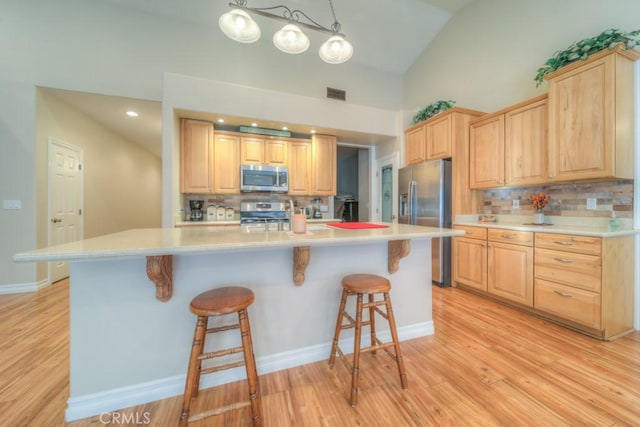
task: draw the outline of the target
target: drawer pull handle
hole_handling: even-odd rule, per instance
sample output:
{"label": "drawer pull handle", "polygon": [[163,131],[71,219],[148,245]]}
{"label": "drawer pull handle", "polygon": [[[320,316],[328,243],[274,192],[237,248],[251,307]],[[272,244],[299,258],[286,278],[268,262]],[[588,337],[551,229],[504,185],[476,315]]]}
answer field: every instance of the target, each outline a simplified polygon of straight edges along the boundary
{"label": "drawer pull handle", "polygon": [[573,244],[573,242],[563,241],[554,241],[554,243],[559,245],[566,246],[572,246]]}
{"label": "drawer pull handle", "polygon": [[573,260],[565,258],[559,258],[555,257],[554,260],[563,263],[568,264],[573,263]]}
{"label": "drawer pull handle", "polygon": [[556,290],[554,292],[559,295],[563,297],[569,298],[573,297],[571,296],[573,295],[567,292],[564,292]]}
{"label": "drawer pull handle", "polygon": [[501,235],[500,237],[505,239],[509,239],[509,240],[517,238],[515,237],[517,236],[512,234],[508,235],[504,234],[506,235]]}

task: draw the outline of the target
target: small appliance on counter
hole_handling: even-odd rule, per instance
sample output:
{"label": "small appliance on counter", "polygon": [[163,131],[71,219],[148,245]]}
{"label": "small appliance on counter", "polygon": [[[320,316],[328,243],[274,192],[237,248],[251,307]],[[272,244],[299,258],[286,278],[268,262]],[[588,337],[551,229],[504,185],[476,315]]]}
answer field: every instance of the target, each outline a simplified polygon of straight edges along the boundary
{"label": "small appliance on counter", "polygon": [[322,213],[320,207],[320,206],[322,199],[318,198],[314,198],[312,201],[312,218],[315,219],[322,219]]}
{"label": "small appliance on counter", "polygon": [[191,200],[189,201],[190,209],[190,221],[202,221],[203,219],[203,213],[202,209],[204,202],[203,200]]}

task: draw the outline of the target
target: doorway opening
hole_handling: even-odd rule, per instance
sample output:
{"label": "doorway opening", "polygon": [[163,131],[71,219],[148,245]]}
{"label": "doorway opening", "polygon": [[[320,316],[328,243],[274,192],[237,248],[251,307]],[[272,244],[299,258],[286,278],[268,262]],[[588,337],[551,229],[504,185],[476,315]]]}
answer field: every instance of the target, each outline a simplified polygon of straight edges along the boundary
{"label": "doorway opening", "polygon": [[370,211],[371,203],[371,147],[367,147],[351,145],[338,145],[337,150],[337,194],[334,200],[334,217],[349,222],[359,221],[364,222],[372,220]]}

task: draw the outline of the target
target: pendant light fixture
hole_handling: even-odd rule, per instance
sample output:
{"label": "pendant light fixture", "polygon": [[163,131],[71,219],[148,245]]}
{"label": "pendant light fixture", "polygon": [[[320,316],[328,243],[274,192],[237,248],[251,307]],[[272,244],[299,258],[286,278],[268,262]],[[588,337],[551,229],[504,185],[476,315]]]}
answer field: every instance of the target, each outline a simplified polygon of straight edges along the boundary
{"label": "pendant light fixture", "polygon": [[320,47],[319,54],[322,60],[330,64],[339,64],[347,61],[353,56],[353,48],[341,32],[341,27],[336,18],[332,0],[328,0],[334,21],[330,28],[322,26],[300,10],[292,10],[283,5],[264,8],[248,8],[246,0],[235,0],[235,3],[228,3],[232,10],[222,15],[219,20],[219,24],[225,35],[236,41],[244,43],[252,43],[260,39],[260,29],[249,13],[287,22],[287,24],[273,36],[273,42],[276,47],[283,52],[291,54],[299,54],[305,52],[310,44],[308,37],[303,33],[300,27],[329,34],[330,38]]}

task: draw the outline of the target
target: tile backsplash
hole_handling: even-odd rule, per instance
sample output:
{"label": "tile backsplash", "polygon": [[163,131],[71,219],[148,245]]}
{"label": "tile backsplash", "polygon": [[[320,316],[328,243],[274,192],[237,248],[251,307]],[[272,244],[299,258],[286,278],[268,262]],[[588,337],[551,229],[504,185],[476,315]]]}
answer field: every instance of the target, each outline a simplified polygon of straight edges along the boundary
{"label": "tile backsplash", "polygon": [[[533,208],[529,200],[529,196],[542,191],[550,196],[550,200],[544,210],[545,215],[583,217],[610,217],[613,210],[618,218],[632,218],[633,210],[634,180],[621,180],[617,181],[578,183],[563,184],[528,187],[491,189],[484,192],[484,199],[483,214],[524,215],[533,213]],[[586,208],[587,198],[596,198],[596,210],[590,210]],[[520,208],[513,209],[513,200],[519,200]]]}
{"label": "tile backsplash", "polygon": [[236,213],[236,219],[239,219],[240,205],[241,201],[282,201],[286,202],[292,199],[296,205],[296,208],[310,206],[314,198],[321,198],[321,203],[326,205],[328,201],[327,197],[307,196],[292,196],[268,193],[245,193],[241,195],[215,195],[207,194],[203,195],[191,194],[183,194],[183,208],[187,217],[189,214],[189,200],[204,200],[204,209],[211,204],[216,205],[221,205],[233,208]]}

